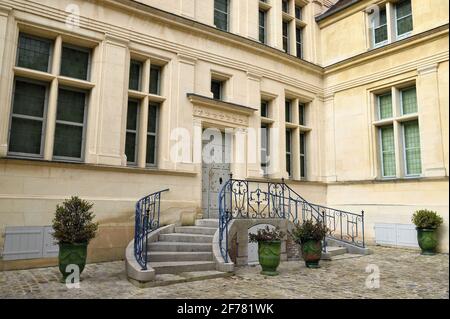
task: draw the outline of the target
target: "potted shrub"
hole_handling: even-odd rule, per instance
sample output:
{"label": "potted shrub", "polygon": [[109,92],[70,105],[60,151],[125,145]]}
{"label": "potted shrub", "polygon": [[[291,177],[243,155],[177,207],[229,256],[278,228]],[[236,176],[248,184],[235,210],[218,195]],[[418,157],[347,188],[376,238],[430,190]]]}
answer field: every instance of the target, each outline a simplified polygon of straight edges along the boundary
{"label": "potted shrub", "polygon": [[301,247],[302,256],[305,262],[307,268],[319,268],[319,262],[322,256],[322,242],[329,230],[323,223],[312,221],[314,220],[308,220],[300,224],[296,224],[291,234],[295,242],[297,242]]}
{"label": "potted shrub", "polygon": [[53,220],[53,226],[54,232],[53,236],[57,241],[59,245],[59,269],[63,276],[63,283],[71,272],[66,272],[67,265],[78,265],[80,275],[83,271],[86,263],[87,250],[88,242],[95,237],[98,227],[98,223],[92,222],[95,216],[92,211],[93,204],[81,199],[76,196],[64,201],[62,205],[57,205],[55,217]]}
{"label": "potted shrub", "polygon": [[258,246],[259,262],[262,268],[261,274],[270,276],[274,276],[278,275],[277,269],[280,263],[281,246],[281,242],[285,235],[277,228],[270,229],[268,225],[266,228],[258,230],[256,234],[249,234],[249,242],[257,242]]}
{"label": "potted shrub", "polygon": [[416,225],[417,235],[419,245],[422,250],[422,255],[434,255],[436,252],[436,248],[438,244],[438,237],[437,230],[443,222],[443,218],[436,213],[437,212],[427,210],[418,210],[413,214],[412,218],[412,222]]}

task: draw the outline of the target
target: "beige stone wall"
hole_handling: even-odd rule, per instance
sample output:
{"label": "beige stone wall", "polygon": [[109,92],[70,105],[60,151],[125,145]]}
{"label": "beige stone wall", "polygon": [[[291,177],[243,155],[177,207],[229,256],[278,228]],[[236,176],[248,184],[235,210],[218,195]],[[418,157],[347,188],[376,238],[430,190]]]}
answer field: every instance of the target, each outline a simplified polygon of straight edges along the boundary
{"label": "beige stone wall", "polygon": [[[375,4],[384,4],[389,1],[364,0],[346,10],[344,10],[328,18],[319,22],[322,48],[321,53],[322,58],[321,63],[326,66],[365,52],[371,49],[369,31],[370,25],[366,10],[370,11]],[[413,26],[412,35],[418,34],[449,23],[449,19],[448,12],[449,2],[445,0],[412,0]],[[395,41],[394,36],[389,35],[391,42]]]}
{"label": "beige stone wall", "polygon": [[433,181],[406,181],[384,182],[350,183],[338,183],[328,185],[327,192],[327,202],[330,207],[355,212],[365,211],[365,235],[369,244],[373,244],[374,240],[374,225],[377,223],[388,223],[411,224],[411,216],[416,210],[423,209],[430,209],[439,213],[444,219],[444,224],[440,229],[440,244],[439,249],[444,252],[448,252],[449,248],[449,190],[448,179],[440,179]]}
{"label": "beige stone wall", "polygon": [[[167,188],[171,190],[162,195],[161,209],[163,213],[161,219],[161,225],[179,222],[181,211],[188,210],[200,212],[201,191],[198,177],[192,174],[176,174],[168,172],[149,172],[145,170],[81,165],[74,164],[50,163],[9,160],[0,159],[0,231],[3,235],[6,226],[44,226],[51,225],[55,212],[56,205],[73,196],[78,196],[95,204],[93,210],[100,225],[98,234],[89,247],[89,261],[97,261],[114,260],[123,258],[126,246],[134,235],[135,204],[140,198],[157,191]],[[0,245],[3,249],[4,237],[0,236]]]}

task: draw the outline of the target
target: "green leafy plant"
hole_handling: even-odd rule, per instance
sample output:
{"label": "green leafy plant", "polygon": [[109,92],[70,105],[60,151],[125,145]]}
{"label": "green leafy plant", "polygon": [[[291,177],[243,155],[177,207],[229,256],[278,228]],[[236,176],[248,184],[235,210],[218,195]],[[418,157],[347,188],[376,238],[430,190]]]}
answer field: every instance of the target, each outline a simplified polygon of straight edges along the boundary
{"label": "green leafy plant", "polygon": [[438,228],[443,222],[443,218],[436,213],[436,212],[428,210],[419,210],[414,213],[412,217],[412,221],[416,226],[418,228]]}
{"label": "green leafy plant", "polygon": [[87,243],[95,237],[98,229],[98,223],[93,222],[95,216],[91,210],[93,206],[93,204],[78,197],[72,197],[64,201],[62,205],[57,205],[55,217],[53,220],[53,226],[54,232],[53,236],[59,243],[74,244]]}
{"label": "green leafy plant", "polygon": [[270,229],[268,225],[264,228],[258,230],[256,234],[252,233],[249,236],[249,242],[261,242],[280,241],[284,238],[285,234],[279,228],[279,227]]}
{"label": "green leafy plant", "polygon": [[300,244],[310,240],[320,241],[323,240],[329,231],[329,229],[322,223],[311,220],[307,220],[300,224],[296,224],[294,228],[290,233],[290,235],[294,240],[296,242],[300,243]]}

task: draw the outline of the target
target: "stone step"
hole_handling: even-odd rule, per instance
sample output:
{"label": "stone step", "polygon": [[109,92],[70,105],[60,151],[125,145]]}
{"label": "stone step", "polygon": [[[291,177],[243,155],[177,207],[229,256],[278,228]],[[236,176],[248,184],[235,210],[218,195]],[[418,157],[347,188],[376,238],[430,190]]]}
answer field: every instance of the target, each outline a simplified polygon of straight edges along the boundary
{"label": "stone step", "polygon": [[218,219],[199,219],[195,221],[196,226],[207,227],[212,227],[217,228],[219,227],[219,223]]}
{"label": "stone step", "polygon": [[327,246],[326,248],[326,252],[322,253],[322,259],[326,260],[330,260],[334,257],[345,254],[348,252],[347,248],[343,247],[333,246]]}
{"label": "stone step", "polygon": [[131,283],[140,288],[147,288],[154,287],[165,286],[182,283],[220,278],[228,277],[233,276],[233,273],[227,273],[214,270],[208,270],[206,271],[201,271],[187,272],[176,274],[160,274],[155,276],[155,280],[149,282],[143,283],[130,279],[129,280]]}
{"label": "stone step", "polygon": [[335,256],[331,257],[331,261],[335,261],[340,260],[354,258],[360,258],[365,256],[366,255],[356,254],[345,253],[345,254]]}
{"label": "stone step", "polygon": [[198,243],[212,243],[213,239],[213,235],[188,234],[174,233],[173,233],[169,233],[171,234],[163,234],[159,235],[159,240],[162,241],[177,242]]}
{"label": "stone step", "polygon": [[178,262],[150,262],[149,265],[155,270],[156,274],[174,274],[186,272],[201,271],[215,270],[217,264],[213,261],[180,261]]}
{"label": "stone step", "polygon": [[159,251],[151,251],[147,254],[147,258],[149,262],[159,262],[182,261],[213,261],[213,256],[212,252],[181,252]]}
{"label": "stone step", "polygon": [[212,252],[212,243],[197,243],[175,242],[165,242],[159,241],[161,242],[148,243],[148,251],[153,252],[159,251],[168,252]]}
{"label": "stone step", "polygon": [[326,253],[330,254],[331,258],[332,257],[345,254],[347,253],[347,248],[343,247],[326,247]]}
{"label": "stone step", "polygon": [[182,227],[176,227],[175,230],[176,233],[184,233],[195,234],[210,235],[214,235],[217,230],[217,228],[211,227],[190,226],[189,226],[186,226]]}

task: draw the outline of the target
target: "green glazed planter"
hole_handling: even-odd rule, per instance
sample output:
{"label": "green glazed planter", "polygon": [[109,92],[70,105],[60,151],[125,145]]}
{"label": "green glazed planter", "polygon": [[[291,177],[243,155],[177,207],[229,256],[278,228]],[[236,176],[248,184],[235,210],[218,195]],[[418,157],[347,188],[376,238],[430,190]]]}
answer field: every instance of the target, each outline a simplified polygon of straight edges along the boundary
{"label": "green glazed planter", "polygon": [[438,244],[438,240],[437,231],[436,229],[428,228],[416,228],[417,230],[417,236],[419,245],[422,251],[422,255],[435,255],[436,253],[436,248]]}
{"label": "green glazed planter", "polygon": [[322,256],[322,242],[320,241],[312,240],[308,240],[302,243],[301,242],[301,246],[302,256],[305,262],[306,267],[311,268],[320,268],[319,263],[320,260]]}
{"label": "green glazed planter", "polygon": [[72,273],[70,272],[66,272],[67,266],[72,265],[78,265],[79,269],[80,276],[85,267],[87,254],[87,243],[77,244],[71,244],[59,243],[59,269],[63,277],[62,282],[65,282],[67,277]]}
{"label": "green glazed planter", "polygon": [[261,241],[258,244],[259,262],[262,268],[261,274],[269,276],[274,276],[278,275],[277,269],[280,263],[281,245],[281,241],[273,241],[269,242]]}

